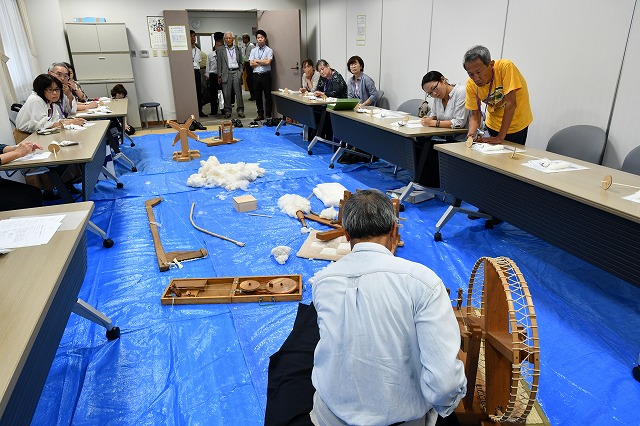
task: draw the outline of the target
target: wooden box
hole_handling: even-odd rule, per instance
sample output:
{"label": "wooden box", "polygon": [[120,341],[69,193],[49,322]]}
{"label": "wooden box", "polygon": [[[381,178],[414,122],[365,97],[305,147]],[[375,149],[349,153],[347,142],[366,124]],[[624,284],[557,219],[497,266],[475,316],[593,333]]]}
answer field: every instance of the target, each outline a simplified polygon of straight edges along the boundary
{"label": "wooden box", "polygon": [[233,200],[235,210],[239,212],[245,212],[252,211],[257,209],[257,200],[251,195],[246,195],[242,196],[234,197]]}
{"label": "wooden box", "polygon": [[[300,301],[302,297],[302,275],[275,275],[273,276],[256,276],[172,279],[161,297],[161,304],[166,305],[193,304],[228,303],[257,302]],[[247,292],[243,288],[252,287],[253,283],[253,288]]]}

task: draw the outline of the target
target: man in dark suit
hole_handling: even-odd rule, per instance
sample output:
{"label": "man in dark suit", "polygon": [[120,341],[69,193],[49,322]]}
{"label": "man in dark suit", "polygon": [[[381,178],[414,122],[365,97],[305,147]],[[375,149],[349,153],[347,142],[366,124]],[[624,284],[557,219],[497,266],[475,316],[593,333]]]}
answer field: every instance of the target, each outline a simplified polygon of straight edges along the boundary
{"label": "man in dark suit", "polygon": [[233,98],[233,92],[237,97],[237,110],[239,118],[245,118],[242,94],[242,71],[243,63],[241,50],[233,44],[234,38],[232,31],[224,33],[224,45],[216,49],[216,53],[218,65],[218,80],[222,87],[224,102],[224,110],[225,118],[231,118]]}

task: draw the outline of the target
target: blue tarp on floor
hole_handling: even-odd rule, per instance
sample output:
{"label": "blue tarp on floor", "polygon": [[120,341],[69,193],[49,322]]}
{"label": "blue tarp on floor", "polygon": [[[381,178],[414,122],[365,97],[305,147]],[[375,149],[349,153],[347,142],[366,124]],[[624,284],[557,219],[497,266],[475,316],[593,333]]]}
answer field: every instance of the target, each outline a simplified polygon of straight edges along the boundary
{"label": "blue tarp on floor", "polygon": [[[79,297],[111,317],[121,330],[121,339],[107,342],[102,328],[72,313],[40,399],[32,424],[85,425],[262,425],[266,403],[268,357],[278,350],[292,328],[298,302],[281,302],[274,305],[240,304],[161,306],[160,296],[172,278],[290,274],[303,274],[303,304],[312,301],[309,279],[329,262],[296,258],[295,253],[306,239],[297,221],[279,211],[277,201],[281,195],[294,193],[307,197],[318,183],[337,181],[351,191],[364,188],[395,189],[407,183],[411,177],[406,171],[393,175],[393,167],[383,162],[328,168],[331,150],[320,144],[309,157],[299,127],[285,126],[277,138],[271,128],[235,129],[239,144],[209,147],[190,140],[191,149],[200,149],[203,161],[213,154],[223,163],[252,162],[266,169],[266,175],[249,185],[247,191],[187,187],[187,178],[199,168],[199,161],[178,163],[171,160],[174,134],[135,136],[135,147],[122,149],[137,165],[139,172],[119,170],[124,189],[117,189],[111,181],[101,181],[92,197],[96,205],[92,220],[116,241],[112,248],[104,249],[98,236],[88,234],[88,271]],[[640,384],[630,375],[640,350],[640,290],[506,223],[487,231],[482,220],[471,221],[459,214],[442,229],[444,242],[433,242],[435,223],[448,207],[437,198],[417,205],[407,204],[401,234],[405,244],[396,254],[431,267],[453,291],[466,287],[473,264],[482,256],[505,256],[514,260],[528,282],[537,313],[541,352],[540,402],[553,425],[639,425]],[[183,268],[159,272],[144,202],[159,195],[163,200],[154,210],[165,251],[207,249],[208,258],[183,263]],[[258,200],[258,212],[273,218],[249,216],[234,211],[232,197],[250,193]],[[194,221],[201,227],[247,244],[243,247],[202,233],[191,226],[188,213],[195,202]],[[292,255],[284,265],[278,264],[269,253],[278,244],[292,247]],[[312,209],[319,212],[324,206],[312,196]]]}

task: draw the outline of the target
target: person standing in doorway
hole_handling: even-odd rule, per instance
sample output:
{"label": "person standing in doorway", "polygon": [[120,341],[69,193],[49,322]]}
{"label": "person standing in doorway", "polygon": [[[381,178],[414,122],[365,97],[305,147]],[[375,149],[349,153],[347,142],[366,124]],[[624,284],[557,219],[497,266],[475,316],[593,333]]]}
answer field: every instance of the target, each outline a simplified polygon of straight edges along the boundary
{"label": "person standing in doorway", "polygon": [[198,106],[198,113],[200,117],[208,117],[202,110],[203,105],[202,102],[202,79],[200,69],[200,64],[203,58],[203,53],[196,45],[196,35],[195,31],[191,30],[190,31],[191,51],[192,55],[193,64],[197,98]]}
{"label": "person standing in doorway", "polygon": [[242,53],[238,46],[234,46],[234,36],[232,32],[226,32],[224,35],[224,45],[216,49],[218,72],[218,80],[222,87],[224,102],[224,110],[225,118],[231,118],[233,93],[235,92],[237,96],[237,110],[239,118],[245,118],[242,94]]}
{"label": "person standing in doorway", "polygon": [[244,45],[242,50],[243,52],[243,57],[244,69],[246,72],[246,81],[250,94],[249,102],[255,100],[253,93],[254,90],[253,85],[253,74],[252,69],[250,65],[249,59],[251,51],[255,48],[255,44],[251,43],[249,34],[244,33],[242,37],[243,43]]}
{"label": "person standing in doorway", "polygon": [[[256,33],[256,38],[259,45],[250,53],[250,65],[253,69],[254,89],[254,96],[256,100],[257,111],[258,115],[255,120],[268,119],[272,117],[272,101],[271,92],[272,86],[271,67],[271,63],[273,59],[273,50],[267,44],[267,35],[265,31],[260,29]],[[264,96],[264,106],[263,103],[263,94]]]}

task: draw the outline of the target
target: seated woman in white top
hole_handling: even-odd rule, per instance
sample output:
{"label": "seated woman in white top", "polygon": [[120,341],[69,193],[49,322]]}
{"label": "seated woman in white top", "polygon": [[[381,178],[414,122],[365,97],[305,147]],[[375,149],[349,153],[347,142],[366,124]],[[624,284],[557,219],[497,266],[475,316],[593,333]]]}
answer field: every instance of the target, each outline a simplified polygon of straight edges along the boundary
{"label": "seated woman in white top", "polygon": [[[432,108],[428,116],[422,117],[422,125],[431,127],[458,128],[467,128],[470,112],[465,107],[466,87],[461,84],[452,85],[439,71],[430,71],[422,78],[422,88],[428,96],[433,98]],[[467,138],[465,132],[460,134],[451,136],[448,140],[464,141]]]}
{"label": "seated woman in white top", "polygon": [[57,127],[61,128],[66,124],[71,124],[82,125],[87,121],[82,118],[65,118],[60,101],[62,87],[62,83],[56,78],[48,74],[41,74],[34,79],[33,86],[33,91],[19,111],[16,118],[16,128],[21,131],[27,133],[32,133],[38,130]]}
{"label": "seated woman in white top", "polygon": [[381,96],[380,92],[376,88],[375,83],[371,77],[363,73],[364,69],[364,63],[361,57],[357,56],[352,56],[347,63],[348,70],[354,75],[348,80],[348,98],[356,98],[360,100],[359,106],[375,106],[379,100]]}
{"label": "seated woman in white top", "polygon": [[[458,128],[462,129],[467,127],[470,113],[465,107],[466,88],[463,84],[451,85],[439,71],[430,71],[423,77],[421,86],[427,95],[433,98],[432,107],[428,115],[422,118],[422,125],[430,127]],[[445,136],[435,136],[430,138],[420,137],[416,145],[419,161],[417,175],[418,183],[427,187],[440,188],[438,152],[433,149],[433,144],[451,141],[465,141],[467,132]]]}
{"label": "seated woman in white top", "polygon": [[302,74],[302,87],[298,90],[302,93],[313,92],[317,86],[320,75],[314,68],[314,63],[311,59],[306,59],[302,61],[303,76]]}

